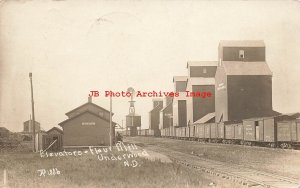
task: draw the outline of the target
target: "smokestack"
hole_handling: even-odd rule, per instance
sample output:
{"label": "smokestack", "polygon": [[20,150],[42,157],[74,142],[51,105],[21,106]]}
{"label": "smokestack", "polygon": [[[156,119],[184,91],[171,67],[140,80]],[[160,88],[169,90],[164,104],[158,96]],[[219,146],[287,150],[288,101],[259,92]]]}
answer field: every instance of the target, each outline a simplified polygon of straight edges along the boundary
{"label": "smokestack", "polygon": [[92,103],[92,97],[90,95],[88,98],[88,102],[91,103]]}

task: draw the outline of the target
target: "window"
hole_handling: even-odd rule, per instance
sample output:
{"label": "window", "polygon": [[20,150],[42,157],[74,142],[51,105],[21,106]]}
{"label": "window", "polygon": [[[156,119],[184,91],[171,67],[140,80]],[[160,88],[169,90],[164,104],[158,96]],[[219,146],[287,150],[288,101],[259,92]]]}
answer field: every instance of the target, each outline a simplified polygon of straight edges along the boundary
{"label": "window", "polygon": [[205,68],[203,68],[203,73],[206,74],[207,73],[207,69]]}
{"label": "window", "polygon": [[244,50],[239,50],[239,57],[240,59],[244,59]]}

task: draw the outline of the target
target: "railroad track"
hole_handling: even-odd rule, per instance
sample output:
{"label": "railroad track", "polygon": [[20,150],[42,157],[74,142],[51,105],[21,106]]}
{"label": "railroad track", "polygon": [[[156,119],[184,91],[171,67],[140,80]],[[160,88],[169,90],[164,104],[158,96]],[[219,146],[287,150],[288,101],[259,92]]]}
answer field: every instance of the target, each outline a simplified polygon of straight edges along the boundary
{"label": "railroad track", "polygon": [[[296,179],[286,177],[262,171],[257,170],[240,165],[230,164],[223,162],[207,159],[197,155],[198,154],[189,154],[162,147],[152,145],[142,144],[149,149],[158,152],[165,154],[175,162],[177,163],[193,169],[202,171],[219,177],[224,178],[248,187],[258,187],[281,188],[300,188],[300,181]],[[135,144],[139,145],[138,143]]]}

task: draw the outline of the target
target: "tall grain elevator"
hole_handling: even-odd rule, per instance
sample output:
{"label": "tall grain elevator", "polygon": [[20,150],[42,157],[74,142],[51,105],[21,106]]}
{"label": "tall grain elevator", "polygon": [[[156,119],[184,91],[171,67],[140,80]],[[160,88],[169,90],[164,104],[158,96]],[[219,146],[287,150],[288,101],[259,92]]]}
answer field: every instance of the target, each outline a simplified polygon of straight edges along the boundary
{"label": "tall grain elevator", "polygon": [[272,108],[272,73],[266,62],[265,45],[263,41],[221,41],[219,44],[219,60],[215,78],[216,82],[215,93],[215,100],[216,122],[236,120],[241,120],[247,118],[256,117],[271,116],[277,114]]}

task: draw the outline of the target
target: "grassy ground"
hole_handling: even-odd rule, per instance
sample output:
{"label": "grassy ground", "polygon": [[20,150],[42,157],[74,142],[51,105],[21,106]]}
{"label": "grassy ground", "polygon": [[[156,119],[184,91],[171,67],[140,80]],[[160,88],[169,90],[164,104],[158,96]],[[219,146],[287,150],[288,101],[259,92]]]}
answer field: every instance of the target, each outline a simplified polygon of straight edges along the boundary
{"label": "grassy ground", "polygon": [[[15,152],[12,151],[0,154],[0,187],[3,185],[3,169],[7,170],[9,187],[95,187],[113,187],[124,188],[147,187],[151,188],[160,187],[174,187],[180,188],[187,187],[191,188],[196,187],[240,187],[234,185],[230,182],[212,181],[213,177],[206,174],[183,167],[173,163],[163,163],[159,161],[151,161],[141,158],[136,158],[136,159],[140,166],[134,168],[125,166],[122,161],[99,161],[94,155],[87,155],[75,157],[73,156],[63,157],[41,158],[38,153],[24,152],[19,151]],[[56,175],[54,176],[48,175],[40,177],[40,173],[36,170],[41,169],[51,169],[56,168],[60,171],[60,175]],[[215,182],[213,186],[209,185],[211,182]]]}
{"label": "grassy ground", "polygon": [[237,145],[213,144],[178,140],[162,138],[140,137],[134,137],[125,139],[133,141],[143,144],[147,143],[149,145],[153,144],[154,145],[165,147],[175,150],[183,152],[189,153],[193,152],[203,156],[205,158],[236,164],[238,164],[257,169],[263,170],[269,172],[276,173],[282,175],[300,179],[300,150],[290,150],[276,149],[260,147],[253,147]]}

